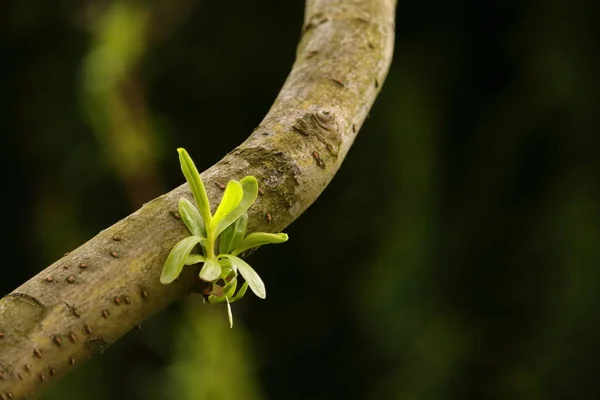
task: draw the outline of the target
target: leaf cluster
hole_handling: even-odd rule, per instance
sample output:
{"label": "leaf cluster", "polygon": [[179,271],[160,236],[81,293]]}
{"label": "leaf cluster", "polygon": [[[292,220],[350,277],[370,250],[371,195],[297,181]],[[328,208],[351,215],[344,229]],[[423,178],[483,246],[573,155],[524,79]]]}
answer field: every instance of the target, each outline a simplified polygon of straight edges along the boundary
{"label": "leaf cluster", "polygon": [[[205,283],[205,299],[210,303],[226,302],[231,327],[233,322],[230,304],[242,298],[249,287],[259,298],[266,299],[266,290],[263,281],[253,268],[238,256],[247,250],[267,244],[285,242],[289,237],[283,233],[276,234],[261,232],[246,234],[248,216],[247,211],[256,200],[258,192],[258,181],[252,176],[247,176],[240,181],[232,180],[227,184],[223,197],[214,214],[212,214],[205,188],[200,175],[194,163],[185,149],[179,147],[178,152],[182,171],[190,187],[196,204],[184,198],[179,199],[178,206],[180,215],[191,235],[183,239],[174,246],[166,260],[160,279],[161,283],[168,284],[174,281],[186,265],[203,264],[198,278]],[[240,274],[245,280],[236,294],[238,284],[237,279]],[[193,252],[198,248],[202,249],[201,253]],[[218,252],[215,251],[218,239]]]}

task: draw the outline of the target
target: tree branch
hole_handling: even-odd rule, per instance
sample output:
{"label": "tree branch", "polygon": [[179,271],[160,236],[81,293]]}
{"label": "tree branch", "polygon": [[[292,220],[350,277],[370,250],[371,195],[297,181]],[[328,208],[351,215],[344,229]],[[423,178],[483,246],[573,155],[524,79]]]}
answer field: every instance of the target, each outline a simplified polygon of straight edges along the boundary
{"label": "tree branch", "polygon": [[[379,91],[389,68],[393,49],[395,0],[308,0],[304,25],[293,69],[268,114],[247,140],[202,174],[212,205],[217,203],[228,180],[253,175],[259,180],[261,195],[249,212],[249,231],[277,232],[289,225],[317,198],[338,170]],[[0,301],[0,400],[30,396],[95,354],[103,352],[109,345],[153,314],[193,291],[197,282],[194,269],[185,269],[179,280],[166,287],[159,283],[159,276],[168,252],[187,232],[176,214],[178,198],[191,196],[185,184],[147,204],[54,263]]]}

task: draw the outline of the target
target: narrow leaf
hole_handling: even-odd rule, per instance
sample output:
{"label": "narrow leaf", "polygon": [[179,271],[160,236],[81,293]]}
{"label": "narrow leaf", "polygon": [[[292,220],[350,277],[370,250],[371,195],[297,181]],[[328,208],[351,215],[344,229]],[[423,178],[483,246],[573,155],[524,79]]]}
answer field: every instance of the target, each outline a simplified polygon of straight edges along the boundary
{"label": "narrow leaf", "polygon": [[[242,187],[238,181],[230,180],[226,188],[223,197],[214,215],[210,225],[210,227],[214,232],[222,221],[226,217],[236,208],[242,199],[244,193]],[[223,230],[215,232],[215,237],[217,237],[221,232]]]}
{"label": "narrow leaf", "polygon": [[202,181],[199,173],[194,163],[185,149],[181,148],[177,148],[182,171],[189,185],[195,200],[198,206],[198,210],[204,221],[205,225],[209,225],[211,221],[210,204]]}
{"label": "narrow leaf", "polygon": [[206,231],[204,222],[197,208],[188,200],[184,198],[181,198],[178,203],[179,212],[184,223],[188,229],[193,235],[202,237],[206,237]]}
{"label": "narrow leaf", "polygon": [[265,286],[263,282],[259,276],[252,267],[240,258],[232,255],[221,255],[230,259],[234,268],[238,270],[248,284],[251,289],[256,295],[258,297],[263,299],[266,298],[266,290]]}
{"label": "narrow leaf", "polygon": [[240,245],[245,235],[246,231],[248,216],[246,212],[245,212],[232,224],[225,229],[220,236],[219,251],[221,254],[225,254],[230,253],[234,249]]}
{"label": "narrow leaf", "polygon": [[234,255],[238,255],[247,250],[251,248],[267,244],[274,244],[286,242],[288,239],[288,235],[284,233],[277,233],[277,234],[261,232],[256,232],[248,235],[244,238],[241,244],[234,249],[234,250],[230,252]]}
{"label": "narrow leaf", "polygon": [[227,302],[227,308],[228,316],[230,327],[231,328],[233,328],[233,318],[232,314],[231,305],[229,300],[227,296],[226,298]]}
{"label": "narrow leaf", "polygon": [[237,287],[237,272],[233,268],[230,259],[223,258],[218,261],[221,266],[222,270],[220,277],[225,281],[225,285],[223,287],[223,293],[225,297],[231,298],[234,294]]}
{"label": "narrow leaf", "polygon": [[175,245],[168,256],[162,271],[160,279],[161,283],[168,284],[174,281],[178,277],[182,270],[186,259],[196,245],[200,242],[201,238],[197,236],[191,236],[182,240]]}
{"label": "narrow leaf", "polygon": [[230,301],[232,303],[239,300],[244,296],[246,292],[248,287],[248,283],[246,282],[244,282],[242,286],[238,292]]}
{"label": "narrow leaf", "polygon": [[184,262],[185,265],[191,265],[196,264],[201,262],[205,262],[206,258],[204,256],[197,254],[191,254],[187,256]]}
{"label": "narrow leaf", "polygon": [[253,204],[256,199],[258,192],[258,181],[252,176],[247,176],[239,182],[243,190],[243,196],[237,207],[233,210],[221,221],[216,230],[216,237],[226,228],[239,218],[243,214],[247,211],[249,207]]}
{"label": "narrow leaf", "polygon": [[234,294],[237,287],[237,279],[233,279],[232,281],[226,284],[223,288],[223,292],[226,297],[229,298],[233,297]]}
{"label": "narrow leaf", "polygon": [[219,279],[223,279],[225,283],[223,287],[223,293],[226,295],[232,282],[235,282],[238,275],[236,269],[235,271],[230,260],[224,258],[218,259],[217,257],[217,261],[220,266],[221,270],[219,277]]}
{"label": "narrow leaf", "polygon": [[200,279],[208,282],[212,282],[218,279],[221,274],[221,267],[216,258],[209,258],[205,260],[205,263],[201,270],[199,274]]}

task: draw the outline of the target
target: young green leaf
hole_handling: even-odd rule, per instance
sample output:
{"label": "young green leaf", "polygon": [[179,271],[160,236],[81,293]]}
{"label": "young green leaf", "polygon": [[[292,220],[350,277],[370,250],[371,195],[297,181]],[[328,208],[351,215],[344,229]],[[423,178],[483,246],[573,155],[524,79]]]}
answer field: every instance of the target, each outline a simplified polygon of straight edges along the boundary
{"label": "young green leaf", "polygon": [[235,276],[233,277],[237,276],[237,272],[233,271],[233,267],[231,261],[225,258],[220,257],[217,257],[217,262],[220,264],[221,268],[221,272],[222,270],[220,277],[226,280],[228,276],[232,274]]}
{"label": "young green leaf", "polygon": [[178,277],[182,270],[186,259],[196,245],[200,242],[201,238],[197,236],[191,236],[182,240],[175,245],[168,256],[161,274],[160,281],[164,284],[168,284],[174,281]]}
{"label": "young green leaf", "polygon": [[233,295],[237,286],[237,280],[235,279],[230,282],[225,285],[226,286],[221,287],[217,285],[213,285],[213,292],[208,296],[209,303],[214,304],[221,303],[225,301],[226,297],[231,298]]}
{"label": "young green leaf", "polygon": [[[217,262],[221,269],[220,275],[219,275],[218,279],[222,279],[226,284],[222,287],[224,293],[226,293],[231,285],[232,282],[235,282],[238,275],[236,269],[235,271],[230,260],[223,258],[217,258]],[[218,302],[225,301],[222,296]]]}
{"label": "young green leaf", "polygon": [[229,252],[234,255],[238,255],[247,250],[251,248],[267,244],[274,244],[286,242],[288,239],[288,235],[284,233],[278,233],[276,234],[260,232],[256,232],[248,235],[243,239],[242,243],[238,246],[232,251]]}
{"label": "young green leaf", "polygon": [[233,279],[232,281],[226,284],[223,288],[224,295],[228,298],[234,297],[233,296],[237,287],[237,279]]}
{"label": "young green leaf", "polygon": [[239,218],[243,214],[247,211],[249,207],[253,204],[257,197],[258,191],[258,181],[252,176],[247,176],[240,181],[239,183],[243,191],[243,195],[237,206],[226,215],[220,223],[212,226],[216,227],[215,236],[218,236],[226,228]]}
{"label": "young green leaf", "polygon": [[225,229],[220,236],[219,253],[224,254],[230,253],[234,249],[240,245],[244,238],[246,231],[248,217],[247,213],[244,213],[232,224]]}
{"label": "young green leaf", "polygon": [[230,328],[233,328],[233,318],[232,314],[231,305],[228,297],[226,295],[227,306],[228,318],[230,326]]}
{"label": "young green leaf", "polygon": [[202,237],[206,238],[206,231],[205,227],[204,222],[197,209],[190,201],[184,198],[181,198],[178,203],[179,212],[184,223],[188,229],[193,235]]}
{"label": "young green leaf", "polygon": [[206,191],[198,171],[194,163],[185,149],[181,148],[177,148],[182,171],[189,185],[195,200],[198,206],[198,210],[204,221],[205,225],[209,225],[212,219],[211,215],[209,202]]}
{"label": "young green leaf", "polygon": [[236,295],[231,298],[230,301],[232,303],[239,300],[244,296],[246,292],[248,287],[248,283],[246,282],[244,282],[242,286]]}
{"label": "young green leaf", "polygon": [[209,258],[205,260],[205,263],[201,270],[199,274],[200,279],[208,282],[212,282],[219,278],[221,274],[221,267],[219,263],[216,258]]}
{"label": "young green leaf", "polygon": [[230,259],[234,268],[238,270],[248,284],[251,289],[256,295],[258,297],[263,299],[266,298],[266,290],[265,286],[263,282],[257,273],[253,270],[251,266],[244,261],[238,257],[231,255],[221,255]]}
{"label": "young green leaf", "polygon": [[221,232],[216,229],[227,215],[228,216],[238,205],[242,199],[244,193],[242,187],[238,181],[230,180],[226,188],[223,197],[214,215],[210,225],[210,229],[215,232],[214,236],[217,237]]}
{"label": "young green leaf", "polygon": [[184,265],[191,265],[196,264],[201,262],[205,262],[206,258],[204,256],[197,254],[191,254],[187,256],[184,262]]}

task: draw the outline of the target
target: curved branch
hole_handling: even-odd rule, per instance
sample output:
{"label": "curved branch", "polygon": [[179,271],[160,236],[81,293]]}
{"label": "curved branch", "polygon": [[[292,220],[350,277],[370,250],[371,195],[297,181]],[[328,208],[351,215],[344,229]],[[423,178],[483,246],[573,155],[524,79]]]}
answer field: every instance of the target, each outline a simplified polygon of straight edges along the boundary
{"label": "curved branch", "polygon": [[[305,21],[293,69],[268,114],[247,140],[202,174],[212,204],[217,204],[225,183],[252,174],[259,180],[261,196],[249,212],[249,231],[277,232],[289,225],[316,199],[336,173],[377,95],[388,71],[393,52],[395,0],[308,0],[306,8]],[[0,300],[0,399],[19,398],[38,392],[49,381],[53,381],[96,353],[101,353],[113,342],[153,314],[193,291],[196,283],[195,271],[188,269],[171,285],[164,286],[158,281],[161,269],[172,246],[186,234],[185,227],[177,218],[177,202],[180,197],[191,197],[186,184],[154,200],[54,263],[11,293]]]}

